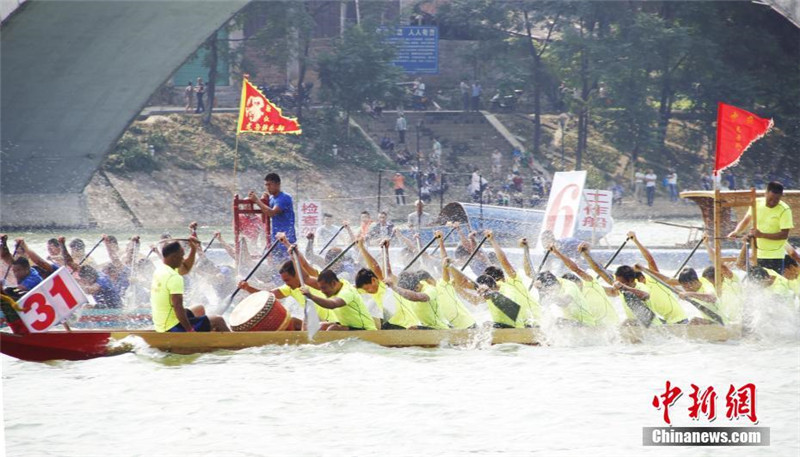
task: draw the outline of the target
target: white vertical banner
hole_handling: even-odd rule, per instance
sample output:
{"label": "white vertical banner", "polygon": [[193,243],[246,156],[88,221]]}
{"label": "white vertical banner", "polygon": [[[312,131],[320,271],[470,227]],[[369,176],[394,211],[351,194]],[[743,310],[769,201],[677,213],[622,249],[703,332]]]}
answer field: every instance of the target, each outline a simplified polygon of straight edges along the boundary
{"label": "white vertical banner", "polygon": [[557,240],[573,236],[579,217],[579,212],[587,173],[585,170],[568,172],[556,172],[554,175],[543,222],[536,246],[536,251],[541,251],[543,247],[541,241],[541,233],[545,231],[551,231]]}
{"label": "white vertical banner", "polygon": [[26,294],[17,302],[21,309],[18,313],[21,319],[30,332],[35,333],[44,332],[68,318],[71,314],[81,306],[87,304],[89,300],[66,268],[61,267]]}
{"label": "white vertical banner", "polygon": [[577,225],[577,231],[584,233],[594,233],[597,238],[601,238],[606,235],[612,230],[613,222],[611,215],[612,210],[613,192],[609,190],[602,190],[584,189]]}
{"label": "white vertical banner", "polygon": [[322,215],[321,206],[318,201],[304,200],[299,203],[299,230],[302,236],[308,235],[310,233],[315,233],[316,229],[322,224]]}

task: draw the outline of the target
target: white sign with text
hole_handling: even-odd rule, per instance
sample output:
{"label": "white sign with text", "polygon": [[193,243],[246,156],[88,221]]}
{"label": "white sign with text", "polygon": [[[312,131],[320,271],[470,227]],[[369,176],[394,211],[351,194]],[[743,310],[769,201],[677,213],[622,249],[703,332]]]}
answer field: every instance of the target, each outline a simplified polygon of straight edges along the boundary
{"label": "white sign with text", "polygon": [[537,244],[537,250],[542,250],[541,237],[541,232],[551,231],[557,240],[573,236],[579,216],[579,211],[587,172],[584,170],[568,172],[555,172],[542,226]]}
{"label": "white sign with text", "polygon": [[304,236],[310,233],[315,233],[316,229],[322,224],[322,212],[320,203],[316,201],[305,200],[300,202],[299,207],[299,231]]}
{"label": "white sign with text", "polygon": [[59,324],[69,317],[76,310],[89,302],[88,298],[65,267],[61,267],[36,286],[19,300],[18,304],[22,310],[17,312],[21,319],[30,332],[34,333],[45,332],[53,326]]}

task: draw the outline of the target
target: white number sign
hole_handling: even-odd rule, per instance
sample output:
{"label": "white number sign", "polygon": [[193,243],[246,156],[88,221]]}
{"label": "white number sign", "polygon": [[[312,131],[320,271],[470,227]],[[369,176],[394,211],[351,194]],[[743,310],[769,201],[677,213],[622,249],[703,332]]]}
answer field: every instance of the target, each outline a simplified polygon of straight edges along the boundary
{"label": "white number sign", "polygon": [[81,306],[89,302],[87,297],[65,267],[61,267],[22,297],[18,302],[22,311],[18,311],[19,316],[29,331],[33,333],[44,332],[53,326],[62,322]]}

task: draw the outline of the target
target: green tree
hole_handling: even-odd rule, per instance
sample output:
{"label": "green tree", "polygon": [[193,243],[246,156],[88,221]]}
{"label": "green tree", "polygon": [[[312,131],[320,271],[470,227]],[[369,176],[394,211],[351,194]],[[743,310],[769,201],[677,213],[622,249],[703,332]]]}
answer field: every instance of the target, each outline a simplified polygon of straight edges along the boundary
{"label": "green tree", "polygon": [[346,30],[343,37],[335,41],[332,52],[322,55],[317,63],[322,87],[322,97],[344,112],[346,125],[349,133],[349,122],[351,113],[360,109],[365,103],[395,97],[398,90],[397,85],[401,75],[400,69],[392,64],[395,53],[394,48],[372,27],[368,26],[355,26]]}

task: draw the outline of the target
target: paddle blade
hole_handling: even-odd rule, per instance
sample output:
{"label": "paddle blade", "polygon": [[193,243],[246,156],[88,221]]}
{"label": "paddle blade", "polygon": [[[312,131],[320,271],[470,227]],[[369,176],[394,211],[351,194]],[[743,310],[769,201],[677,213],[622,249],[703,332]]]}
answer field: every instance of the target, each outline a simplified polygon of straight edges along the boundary
{"label": "paddle blade", "polygon": [[647,307],[643,301],[638,297],[628,292],[622,292],[625,296],[625,303],[639,322],[646,327],[649,327],[652,323],[655,313]]}
{"label": "paddle blade", "polygon": [[304,321],[306,325],[309,340],[313,340],[314,337],[319,330],[320,326],[320,320],[316,308],[315,304],[310,300],[306,300],[305,304],[304,317]]}
{"label": "paddle blade", "polygon": [[516,322],[518,316],[521,308],[520,305],[515,302],[509,298],[499,293],[492,293],[490,297],[495,306],[512,320]]}

